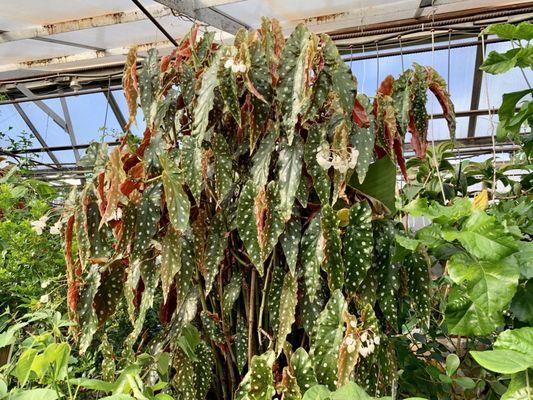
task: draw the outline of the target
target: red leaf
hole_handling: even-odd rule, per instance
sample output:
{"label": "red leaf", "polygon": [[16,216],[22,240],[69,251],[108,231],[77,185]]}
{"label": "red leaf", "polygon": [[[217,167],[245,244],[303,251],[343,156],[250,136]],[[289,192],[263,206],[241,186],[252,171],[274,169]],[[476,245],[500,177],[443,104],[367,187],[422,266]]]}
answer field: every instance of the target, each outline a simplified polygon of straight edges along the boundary
{"label": "red leaf", "polygon": [[78,289],[79,283],[78,279],[81,274],[81,267],[79,263],[77,269],[75,266],[72,254],[73,232],[74,221],[75,221],[74,215],[71,215],[68,220],[65,231],[65,252],[66,266],[67,288],[67,302],[69,318],[72,320],[76,320],[76,316],[78,297]]}
{"label": "red leaf", "polygon": [[357,97],[356,96],[354,106],[352,110],[352,117],[355,123],[361,128],[366,128],[370,126],[370,122],[367,114],[362,104],[358,101]]}
{"label": "red leaf", "polygon": [[427,131],[421,134],[417,131],[413,116],[411,111],[409,117],[409,123],[408,130],[411,132],[412,136],[411,140],[411,144],[415,153],[418,158],[423,159],[425,158],[428,144],[427,139]]}
{"label": "red leaf", "polygon": [[403,145],[402,141],[400,137],[397,137],[394,141],[394,149],[396,156],[397,163],[406,181],[409,181],[407,173],[405,159],[403,153]]}

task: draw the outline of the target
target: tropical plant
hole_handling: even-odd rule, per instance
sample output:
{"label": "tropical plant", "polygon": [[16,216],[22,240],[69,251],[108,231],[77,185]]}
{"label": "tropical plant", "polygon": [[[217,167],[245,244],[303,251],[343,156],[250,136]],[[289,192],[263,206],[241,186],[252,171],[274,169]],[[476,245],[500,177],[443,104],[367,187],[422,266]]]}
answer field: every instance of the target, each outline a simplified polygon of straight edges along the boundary
{"label": "tropical plant", "polygon": [[[427,130],[426,91],[431,89],[441,101],[453,133],[455,116],[443,81],[433,69],[416,65],[398,80],[388,76],[373,103],[356,92],[356,82],[328,35],[316,35],[300,24],[285,42],[277,21],[264,19],[258,32],[239,31],[233,45],[214,45],[211,32],[198,39],[196,27],[171,54],[160,59],[152,49],[137,67],[136,48],[129,52],[122,82],[133,123],[139,100],[147,126],[142,142],[135,144],[128,133],[109,155],[106,146],[93,146],[84,160],[96,166],[86,185],[67,202],[64,212],[69,314],[79,327],[76,334],[81,355],[94,346],[117,308],[126,307],[133,328],[122,345],[123,362],[134,362],[139,352],[150,354],[151,360],[166,359],[169,363],[168,377],[176,398],[204,398],[269,399],[277,392],[287,399],[300,399],[317,384],[332,392],[354,380],[374,397],[394,393],[397,382],[395,338],[405,317],[403,305],[412,305],[420,326],[428,325],[430,309],[430,278],[425,258],[416,252],[398,261],[395,257],[395,233],[400,228],[392,218],[396,170],[393,159],[406,171],[399,146],[409,130],[414,136],[418,155],[424,157]],[[160,326],[146,331],[145,318],[151,309],[159,309]]]}

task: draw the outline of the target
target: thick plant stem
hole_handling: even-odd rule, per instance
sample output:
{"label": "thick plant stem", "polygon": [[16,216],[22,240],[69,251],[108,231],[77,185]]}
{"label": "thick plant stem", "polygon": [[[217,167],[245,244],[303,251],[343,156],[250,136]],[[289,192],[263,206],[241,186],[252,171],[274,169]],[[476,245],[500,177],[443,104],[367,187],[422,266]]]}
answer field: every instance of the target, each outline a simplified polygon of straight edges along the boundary
{"label": "thick plant stem", "polygon": [[252,267],[251,279],[249,297],[249,303],[248,308],[249,306],[248,325],[248,362],[249,368],[251,365],[251,360],[254,353],[253,348],[253,338],[254,316],[255,291],[256,283],[256,275],[257,271],[256,271],[255,267]]}

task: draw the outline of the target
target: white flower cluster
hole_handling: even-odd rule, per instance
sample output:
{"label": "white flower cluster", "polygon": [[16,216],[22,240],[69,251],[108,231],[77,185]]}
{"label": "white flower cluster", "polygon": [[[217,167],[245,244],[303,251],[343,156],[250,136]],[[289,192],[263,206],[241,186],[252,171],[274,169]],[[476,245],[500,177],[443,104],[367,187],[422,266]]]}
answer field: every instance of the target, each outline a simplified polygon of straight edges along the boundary
{"label": "white flower cluster", "polygon": [[241,62],[237,63],[233,58],[234,57],[229,57],[226,61],[224,65],[225,68],[231,68],[232,72],[237,73],[245,73],[247,69],[245,64]]}
{"label": "white flower cluster", "polygon": [[346,173],[348,169],[352,169],[356,166],[359,153],[357,149],[349,147],[340,151],[336,149],[331,149],[328,142],[322,142],[321,146],[317,153],[316,158],[317,162],[320,166],[322,168],[326,170],[332,167],[342,173]]}
{"label": "white flower cluster", "polygon": [[369,331],[364,331],[360,336],[361,343],[361,347],[359,349],[359,354],[363,357],[367,358],[366,357],[374,352],[375,348],[375,346],[380,344],[380,340],[379,336],[375,335],[373,337],[369,335]]}
{"label": "white flower cluster", "polygon": [[[30,222],[30,224],[33,230],[39,235],[41,235],[46,227],[46,224],[49,218],[48,216],[42,216],[40,219]],[[60,219],[55,224],[50,227],[50,234],[55,235],[59,235],[61,232],[61,228],[62,224]]]}

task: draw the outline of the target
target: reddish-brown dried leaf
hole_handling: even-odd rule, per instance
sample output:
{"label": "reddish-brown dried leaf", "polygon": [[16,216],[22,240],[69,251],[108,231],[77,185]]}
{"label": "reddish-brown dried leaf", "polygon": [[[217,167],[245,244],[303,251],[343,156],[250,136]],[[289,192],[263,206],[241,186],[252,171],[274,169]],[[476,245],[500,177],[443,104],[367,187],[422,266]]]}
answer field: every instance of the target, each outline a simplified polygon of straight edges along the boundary
{"label": "reddish-brown dried leaf", "polygon": [[359,101],[356,96],[354,106],[352,112],[352,117],[355,123],[361,128],[365,128],[369,127],[370,123],[368,116],[364,107]]}

